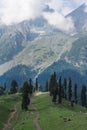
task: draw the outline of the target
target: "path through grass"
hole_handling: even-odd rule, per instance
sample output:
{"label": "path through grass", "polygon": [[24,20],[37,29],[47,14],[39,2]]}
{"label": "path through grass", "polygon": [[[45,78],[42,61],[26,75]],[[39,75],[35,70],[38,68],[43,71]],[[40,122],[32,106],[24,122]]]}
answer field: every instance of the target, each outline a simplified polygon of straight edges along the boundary
{"label": "path through grass", "polygon": [[[50,98],[49,94],[40,94],[42,95],[34,96],[34,100],[29,107],[29,111],[22,111],[21,107],[21,103],[17,95],[13,96],[3,97],[0,98],[0,130],[3,126],[4,122],[6,121],[9,114],[13,108],[14,104],[15,103],[19,102],[17,106],[17,111],[14,117],[11,121],[11,130],[36,130],[36,128],[34,122],[33,122],[36,117],[36,112],[38,111],[39,116],[37,120],[38,120],[38,125],[39,123],[42,129],[43,130],[87,130],[87,109],[82,107],[78,105],[75,105],[74,108],[72,108],[70,103],[64,100],[62,104],[63,105],[55,105],[51,102],[51,98]],[[64,119],[70,119],[70,121],[65,122]],[[35,110],[34,106],[36,106],[36,109],[38,110]]]}
{"label": "path through grass", "polygon": [[4,124],[6,124],[11,112],[12,112],[14,108],[14,104],[18,102],[19,102],[20,98],[21,97],[17,94],[15,95],[5,95],[0,97],[0,130],[6,125]]}
{"label": "path through grass", "polygon": [[[48,94],[44,94],[46,95],[42,95],[35,98],[35,102],[38,109],[40,113],[40,119],[39,121],[41,126],[43,130],[87,130],[87,109],[85,108],[80,107],[82,106],[77,105],[76,104],[72,110],[72,108],[70,103],[66,101],[64,101],[62,105],[54,105],[51,101]],[[67,118],[71,120],[72,121],[64,122],[64,118]]]}

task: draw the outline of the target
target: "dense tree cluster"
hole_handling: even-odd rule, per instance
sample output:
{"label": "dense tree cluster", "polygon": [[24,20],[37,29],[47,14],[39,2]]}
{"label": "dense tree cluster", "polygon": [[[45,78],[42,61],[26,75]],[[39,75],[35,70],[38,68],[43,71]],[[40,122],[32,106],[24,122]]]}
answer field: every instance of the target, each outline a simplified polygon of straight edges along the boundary
{"label": "dense tree cluster", "polygon": [[[84,84],[82,87],[81,94],[81,98],[79,99],[78,96],[78,86],[75,82],[74,86],[72,80],[70,77],[68,79],[64,78],[64,79],[60,76],[58,77],[55,71],[51,76],[49,80],[47,81],[46,82],[45,87],[44,87],[46,92],[50,91],[50,95],[52,98],[52,102],[56,103],[61,104],[63,99],[67,100],[71,102],[71,106],[73,107],[73,103],[78,103],[78,99],[80,102],[82,106],[86,106],[86,87]],[[33,92],[38,91],[39,89],[38,78],[36,78],[35,85],[33,85],[32,80],[30,77],[29,81],[25,81],[22,87],[21,89],[20,87],[20,91],[19,91],[18,86],[18,84],[16,80],[12,80],[11,84],[11,88],[10,89],[9,94],[16,94],[14,93],[21,92],[22,94],[22,109],[24,110],[28,110],[28,106],[30,103],[30,97],[32,96]],[[0,86],[0,95],[3,95],[6,89],[6,84],[5,82],[4,87]]]}
{"label": "dense tree cluster", "polygon": [[[57,80],[56,72],[54,72],[51,76],[49,80],[49,83],[47,80],[45,87],[46,91],[50,90],[49,91],[51,96],[52,96],[52,100],[55,104],[55,102],[61,104],[62,102],[62,100],[63,98],[70,101],[71,102],[71,106],[73,106],[73,103],[76,103],[77,105],[78,101],[78,90],[77,92],[78,88],[77,90],[78,87],[76,83],[73,85],[72,84],[72,80],[69,76],[68,81],[66,78],[62,79],[61,75]],[[82,106],[86,106],[86,86],[84,85],[82,86],[81,95],[81,100],[79,99],[82,105]]]}

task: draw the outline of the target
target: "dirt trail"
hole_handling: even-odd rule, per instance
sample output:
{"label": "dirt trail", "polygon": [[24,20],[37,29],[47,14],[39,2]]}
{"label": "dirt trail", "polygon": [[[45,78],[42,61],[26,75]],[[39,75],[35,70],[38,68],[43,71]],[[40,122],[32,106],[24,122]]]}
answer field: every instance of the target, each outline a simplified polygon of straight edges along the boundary
{"label": "dirt trail", "polygon": [[11,112],[7,121],[3,129],[1,130],[12,130],[11,125],[11,120],[12,120],[14,116],[17,111],[17,105],[16,103],[12,112]]}
{"label": "dirt trail", "polygon": [[42,130],[42,128],[40,126],[39,121],[40,117],[39,116],[39,112],[37,108],[33,103],[32,106],[35,111],[35,117],[33,121],[33,123],[36,128],[36,130]]}
{"label": "dirt trail", "polygon": [[[35,118],[33,119],[33,123],[36,129],[37,130],[42,130],[42,129],[39,123],[40,118],[39,111],[35,104],[34,103],[34,98],[35,97],[31,98],[31,105],[35,112]],[[38,96],[42,93],[38,93],[34,96]]]}

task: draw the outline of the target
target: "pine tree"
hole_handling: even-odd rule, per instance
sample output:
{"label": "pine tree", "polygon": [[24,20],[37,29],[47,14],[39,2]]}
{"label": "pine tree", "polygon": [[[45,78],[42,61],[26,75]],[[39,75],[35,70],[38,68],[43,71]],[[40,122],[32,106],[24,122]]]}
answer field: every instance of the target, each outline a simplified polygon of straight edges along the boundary
{"label": "pine tree", "polygon": [[67,91],[66,93],[67,87],[67,81],[65,77],[64,80],[64,85],[63,83],[64,89],[64,98],[67,99]]}
{"label": "pine tree", "polygon": [[38,78],[36,78],[36,86],[35,84],[36,88],[35,86],[37,92],[38,88]]}
{"label": "pine tree", "polygon": [[49,85],[50,96],[52,96],[53,92],[54,81],[53,80],[53,73],[50,78]]}
{"label": "pine tree", "polygon": [[57,81],[55,85],[53,88],[53,97],[52,101],[55,102],[56,102],[58,94],[58,86]]}
{"label": "pine tree", "polygon": [[60,75],[59,82],[59,101],[58,101],[60,105],[62,102],[62,86],[61,81],[61,77]]}
{"label": "pine tree", "polygon": [[82,86],[81,97],[81,102],[82,106],[86,106],[86,86],[84,85]]}
{"label": "pine tree", "polygon": [[47,93],[49,90],[49,85],[48,81],[46,81],[45,90]]}
{"label": "pine tree", "polygon": [[28,110],[28,106],[30,103],[29,92],[30,94],[30,88],[28,82],[27,81],[25,82],[24,83],[22,90],[22,109],[24,110]]}
{"label": "pine tree", "polygon": [[77,84],[75,84],[74,89],[74,94],[75,102],[77,105]]}
{"label": "pine tree", "polygon": [[56,72],[54,72],[51,76],[49,86],[50,93],[53,94],[53,92],[57,82],[56,77]]}
{"label": "pine tree", "polygon": [[71,78],[69,78],[68,91],[68,98],[70,102],[72,98],[72,83]]}
{"label": "pine tree", "polygon": [[10,94],[12,94],[17,93],[18,85],[16,81],[17,80],[12,80],[11,85]]}
{"label": "pine tree", "polygon": [[33,90],[32,79],[30,77],[29,81],[30,93],[32,96]]}

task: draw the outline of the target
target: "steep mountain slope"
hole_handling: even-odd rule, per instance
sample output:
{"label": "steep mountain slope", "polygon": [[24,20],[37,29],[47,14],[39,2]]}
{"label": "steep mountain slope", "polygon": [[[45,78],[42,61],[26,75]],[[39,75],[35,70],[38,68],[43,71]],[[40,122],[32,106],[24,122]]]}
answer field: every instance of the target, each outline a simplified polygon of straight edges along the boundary
{"label": "steep mountain slope", "polygon": [[39,35],[35,33],[33,33],[31,32],[29,26],[28,22],[24,22],[16,25],[6,26],[1,27],[3,26],[0,27],[0,64],[2,64],[8,61],[9,61],[16,55],[21,51],[23,50],[25,41],[27,40],[32,41],[30,40],[35,40],[33,39]]}
{"label": "steep mountain slope", "polygon": [[[44,37],[31,42],[26,42],[27,44],[25,48],[18,55],[14,57],[14,59],[1,65],[0,68],[0,74],[3,74],[3,72],[5,73],[4,75],[0,77],[0,81],[1,85],[2,83],[3,85],[6,80],[8,86],[10,86],[10,83],[12,79],[16,79],[19,83],[19,85],[29,78],[31,78],[35,79],[40,74],[48,67],[55,62],[61,59],[61,56],[65,53],[69,52],[72,47],[72,43],[77,39],[73,37],[70,37],[64,34],[60,33],[56,33],[55,35],[48,36],[44,36]],[[20,68],[21,65],[21,70]]]}
{"label": "steep mountain slope", "polygon": [[[62,75],[62,77],[66,77],[67,78],[72,77],[74,84],[76,81],[80,87],[84,84],[87,84],[86,77],[87,79],[87,72],[86,74],[87,70],[87,37],[81,37],[78,39],[73,43],[71,48],[70,51],[69,51],[65,53],[64,52],[62,56],[61,54],[61,57],[59,61],[57,61],[47,68],[40,74],[38,78],[39,78],[39,80],[41,83],[42,84],[46,83],[44,81],[48,80],[51,74],[55,71],[59,74],[57,75]],[[43,79],[45,80],[42,80]]]}
{"label": "steep mountain slope", "polygon": [[72,64],[80,69],[80,71],[83,71],[87,69],[87,37],[80,37],[79,39],[75,41],[72,45],[72,47],[69,53],[66,54],[65,59],[66,59],[68,63]]}
{"label": "steep mountain slope", "polygon": [[84,34],[85,26],[87,23],[87,17],[86,6],[87,5],[83,4],[82,5],[72,12],[65,17],[72,17],[72,18],[74,22],[75,27],[77,32],[79,33],[83,32]]}
{"label": "steep mountain slope", "polygon": [[[72,45],[72,43],[76,38],[71,37],[71,39],[69,36],[65,36],[67,35],[60,33],[55,34],[57,35],[45,36],[40,39],[38,39],[32,42],[27,42],[27,44],[24,50],[18,54],[18,55],[14,57],[14,59],[1,65],[0,68],[0,74],[4,74],[2,73],[5,72],[13,67],[17,66],[19,64],[30,66],[34,70],[38,70],[38,74],[39,73],[44,69],[46,68],[54,62],[60,59],[61,55],[67,51],[69,51],[71,49]],[[3,69],[4,66],[4,71]]]}
{"label": "steep mountain slope", "polygon": [[19,83],[17,84],[21,87],[23,85],[24,81],[29,80],[31,77],[33,79],[35,76],[37,72],[36,71],[32,71],[31,68],[24,65],[18,65],[16,66],[11,69],[9,70],[11,71],[7,71],[4,75],[0,77],[0,83],[4,85],[5,82],[7,84],[5,85],[9,88],[10,88],[12,79],[14,79]]}

